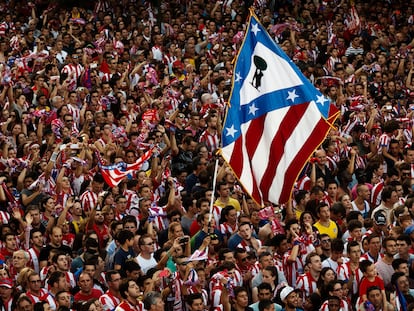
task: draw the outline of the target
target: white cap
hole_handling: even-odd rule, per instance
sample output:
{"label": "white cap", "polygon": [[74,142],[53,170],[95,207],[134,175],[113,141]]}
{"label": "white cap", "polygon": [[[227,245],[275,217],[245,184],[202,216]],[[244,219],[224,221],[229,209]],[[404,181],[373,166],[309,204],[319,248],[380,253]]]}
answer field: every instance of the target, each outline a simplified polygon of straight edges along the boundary
{"label": "white cap", "polygon": [[280,297],[282,302],[293,292],[296,290],[293,287],[287,286],[283,288],[280,293]]}

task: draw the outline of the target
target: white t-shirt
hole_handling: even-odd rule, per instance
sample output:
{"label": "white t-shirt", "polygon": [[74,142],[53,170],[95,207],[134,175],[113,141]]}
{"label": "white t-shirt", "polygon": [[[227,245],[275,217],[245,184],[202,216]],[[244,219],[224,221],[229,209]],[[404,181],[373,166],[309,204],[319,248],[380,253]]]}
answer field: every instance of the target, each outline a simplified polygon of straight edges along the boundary
{"label": "white t-shirt", "polygon": [[148,270],[156,266],[157,264],[156,260],[154,258],[152,253],[150,259],[146,259],[144,258],[140,255],[137,256],[136,259],[141,268],[142,271],[146,274]]}

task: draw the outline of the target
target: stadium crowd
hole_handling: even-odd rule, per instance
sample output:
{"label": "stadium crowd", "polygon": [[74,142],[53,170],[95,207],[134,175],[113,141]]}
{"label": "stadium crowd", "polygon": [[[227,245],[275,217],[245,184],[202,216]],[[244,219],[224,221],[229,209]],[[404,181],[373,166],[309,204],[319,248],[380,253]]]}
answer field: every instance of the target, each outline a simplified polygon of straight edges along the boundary
{"label": "stadium crowd", "polygon": [[[386,311],[414,310],[414,137],[414,1],[270,1],[263,0],[189,1],[51,1],[1,0],[0,5],[0,185],[0,311],[74,310],[199,311],[261,310]],[[335,126],[299,176],[290,201],[281,205],[267,202],[263,209],[247,195],[219,153],[221,131],[232,83],[234,60],[242,43],[250,5],[270,34],[310,81],[334,103],[341,113]],[[118,168],[140,167],[124,177]]]}

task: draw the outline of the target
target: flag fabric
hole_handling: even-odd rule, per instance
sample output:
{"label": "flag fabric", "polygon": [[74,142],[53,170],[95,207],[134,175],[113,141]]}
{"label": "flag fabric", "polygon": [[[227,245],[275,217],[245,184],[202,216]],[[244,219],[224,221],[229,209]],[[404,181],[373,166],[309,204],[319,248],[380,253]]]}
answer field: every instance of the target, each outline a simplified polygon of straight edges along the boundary
{"label": "flag fabric", "polygon": [[313,152],[321,143],[337,117],[338,111],[303,75],[290,59],[276,44],[251,12],[248,29],[236,60],[230,103],[223,129],[222,138],[223,145],[221,153],[225,161],[229,164],[247,192],[260,204],[269,201],[273,203],[284,203],[289,200],[295,182],[306,162]]}
{"label": "flag fabric", "polygon": [[197,249],[198,250],[195,250],[193,254],[189,257],[188,261],[196,261],[207,260],[208,258],[208,253],[207,249],[201,251]]}
{"label": "flag fabric", "polygon": [[139,170],[144,163],[150,158],[153,152],[153,148],[143,154],[135,163],[129,164],[122,162],[117,163],[112,165],[104,166],[101,161],[97,161],[102,175],[105,181],[110,187],[114,187],[118,185],[126,176],[135,172]]}

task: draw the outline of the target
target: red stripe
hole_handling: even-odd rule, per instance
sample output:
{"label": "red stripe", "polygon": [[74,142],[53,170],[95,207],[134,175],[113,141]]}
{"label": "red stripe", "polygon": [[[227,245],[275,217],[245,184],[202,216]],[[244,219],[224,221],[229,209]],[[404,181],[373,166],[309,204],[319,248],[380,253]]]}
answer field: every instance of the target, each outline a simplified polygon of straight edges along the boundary
{"label": "red stripe", "polygon": [[265,120],[266,118],[266,114],[251,121],[250,125],[246,132],[246,146],[248,157],[249,162],[251,170],[250,174],[252,177],[252,191],[251,195],[255,200],[256,202],[261,203],[262,199],[262,194],[261,194],[258,186],[258,182],[255,177],[255,169],[250,160],[252,159],[256,152],[257,147],[261,138],[263,134]]}
{"label": "red stripe", "polygon": [[285,173],[284,182],[279,201],[279,203],[285,203],[290,199],[292,190],[292,186],[296,180],[299,173],[314,150],[320,145],[321,141],[320,133],[326,133],[330,128],[329,124],[327,124],[325,120],[321,119],[316,126],[310,135],[309,135],[307,140],[299,151],[296,156],[290,164]]}
{"label": "red stripe", "polygon": [[[262,190],[263,200],[268,202],[269,192],[270,188],[273,182],[275,176],[276,170],[279,166],[281,158],[283,157],[285,150],[280,146],[284,146],[286,142],[292,134],[297,127],[298,121],[302,118],[306,111],[310,103],[305,104],[292,106],[287,112],[284,117],[274,138],[270,146],[269,158],[263,160],[267,160],[268,165],[266,170],[261,180],[260,185]],[[294,181],[290,184],[293,185]],[[280,167],[284,170],[284,167]],[[300,155],[301,157],[304,155]]]}

